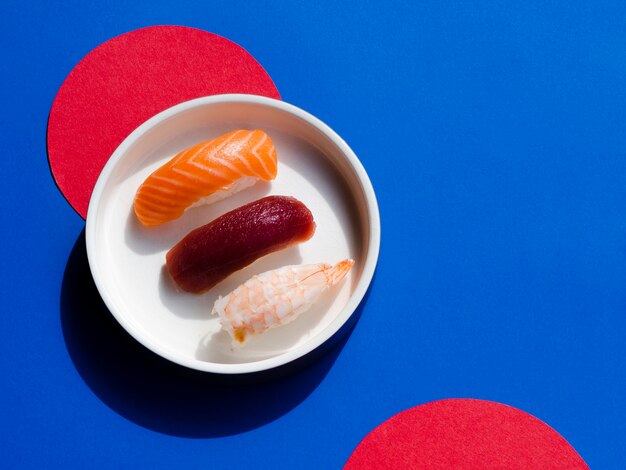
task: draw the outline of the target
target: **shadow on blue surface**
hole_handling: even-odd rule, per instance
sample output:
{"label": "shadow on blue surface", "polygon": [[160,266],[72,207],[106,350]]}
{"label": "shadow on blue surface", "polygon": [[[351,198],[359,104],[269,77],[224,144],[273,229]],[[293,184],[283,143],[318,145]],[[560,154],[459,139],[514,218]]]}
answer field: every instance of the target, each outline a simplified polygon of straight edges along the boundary
{"label": "shadow on blue surface", "polygon": [[272,372],[241,376],[224,376],[202,373],[170,363],[140,345],[117,323],[104,304],[96,288],[88,266],[83,229],[73,248],[67,263],[62,284],[60,305],[63,334],[69,354],[79,374],[94,393],[107,405],[122,416],[143,427],[170,435],[201,438],[233,435],[260,427],[284,415],[304,400],[322,381],[334,363],[346,342],[367,301],[368,293],[348,324],[326,345],[301,359]]}

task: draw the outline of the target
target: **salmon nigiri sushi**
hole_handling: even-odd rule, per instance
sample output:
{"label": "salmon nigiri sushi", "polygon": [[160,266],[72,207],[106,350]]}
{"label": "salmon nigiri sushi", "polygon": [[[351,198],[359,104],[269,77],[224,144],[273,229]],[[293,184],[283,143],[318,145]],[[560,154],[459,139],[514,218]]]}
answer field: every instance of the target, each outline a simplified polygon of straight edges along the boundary
{"label": "salmon nigiri sushi", "polygon": [[219,137],[195,145],[175,155],[172,159],[152,173],[139,188],[134,198],[134,212],[144,226],[155,226],[177,219],[189,208],[215,202],[250,186],[260,180],[271,181],[277,176],[277,157],[275,148],[270,137],[262,130],[235,130]]}

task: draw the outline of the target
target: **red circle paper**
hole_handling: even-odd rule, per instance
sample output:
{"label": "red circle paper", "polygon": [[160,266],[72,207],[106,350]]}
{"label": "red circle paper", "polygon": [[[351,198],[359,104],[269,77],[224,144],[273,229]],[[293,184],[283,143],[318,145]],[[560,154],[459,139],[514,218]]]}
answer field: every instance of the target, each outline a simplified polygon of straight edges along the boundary
{"label": "red circle paper", "polygon": [[529,414],[512,407],[494,402],[471,399],[449,399],[429,403],[401,412],[371,431],[357,447],[345,465],[344,470],[426,469],[430,470],[457,469],[499,469],[516,470],[585,469],[589,468],[575,450],[551,427]]}
{"label": "red circle paper", "polygon": [[53,176],[60,190],[74,209],[85,219],[91,193],[102,168],[119,144],[139,125],[156,114],[176,104],[202,96],[229,93],[255,94],[280,99],[280,95],[268,74],[248,52],[238,45],[220,36],[193,28],[177,26],[153,26],[123,34],[98,46],[82,59],[70,73],[57,93],[49,117],[47,138],[48,156]]}

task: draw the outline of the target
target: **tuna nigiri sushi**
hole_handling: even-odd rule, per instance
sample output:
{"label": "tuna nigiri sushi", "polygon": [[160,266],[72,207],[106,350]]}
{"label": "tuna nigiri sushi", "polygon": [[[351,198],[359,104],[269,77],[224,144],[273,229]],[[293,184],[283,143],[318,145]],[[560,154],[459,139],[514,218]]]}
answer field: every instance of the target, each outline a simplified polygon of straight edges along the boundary
{"label": "tuna nigiri sushi", "polygon": [[138,189],[134,201],[134,212],[143,225],[150,226],[160,225],[178,218],[189,208],[214,202],[252,185],[260,180],[270,181],[277,176],[277,160],[276,151],[271,139],[266,133],[260,130],[236,130],[211,140],[200,143],[180,152],[169,161],[151,174]]}
{"label": "tuna nigiri sushi", "polygon": [[219,315],[221,326],[230,334],[234,346],[243,345],[249,338],[259,335],[272,328],[284,325],[294,320],[313,305],[323,293],[341,281],[354,265],[353,259],[346,259],[334,265],[320,264],[287,266],[254,276],[225,297],[221,297],[215,302],[212,313]]}
{"label": "tuna nigiri sushi", "polygon": [[181,289],[193,293],[200,293],[209,289],[234,272],[243,268],[263,256],[309,239],[313,236],[316,226],[311,212],[303,203],[292,197],[282,196],[268,196],[228,212],[209,223],[190,232],[166,254],[166,266],[172,278]]}

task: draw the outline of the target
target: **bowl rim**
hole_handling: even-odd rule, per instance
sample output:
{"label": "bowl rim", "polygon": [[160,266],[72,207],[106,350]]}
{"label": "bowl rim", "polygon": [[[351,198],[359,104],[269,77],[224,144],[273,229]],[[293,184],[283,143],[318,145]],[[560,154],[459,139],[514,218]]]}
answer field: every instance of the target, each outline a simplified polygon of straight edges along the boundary
{"label": "bowl rim", "polygon": [[[90,199],[86,221],[86,244],[89,266],[97,288],[107,308],[122,327],[138,342],[153,352],[170,361],[191,369],[219,374],[244,374],[264,371],[288,364],[314,351],[333,337],[352,316],[363,299],[372,280],[379,256],[381,231],[379,208],[372,184],[361,162],[345,141],[325,123],[311,114],[296,106],[281,100],[256,95],[240,94],[222,94],[197,98],[177,104],[155,115],[136,128],[115,150],[105,165],[98,178]],[[311,338],[303,344],[279,355],[253,362],[230,364],[208,362],[189,358],[164,347],[145,335],[134,324],[115,308],[114,296],[110,292],[96,262],[95,226],[102,196],[107,182],[112,172],[128,149],[149,130],[160,123],[182,112],[198,107],[230,103],[235,104],[240,103],[255,104],[277,109],[303,120],[329,138],[337,147],[357,176],[365,199],[369,221],[369,240],[365,249],[366,257],[360,278],[350,298],[334,320],[317,335]]]}

